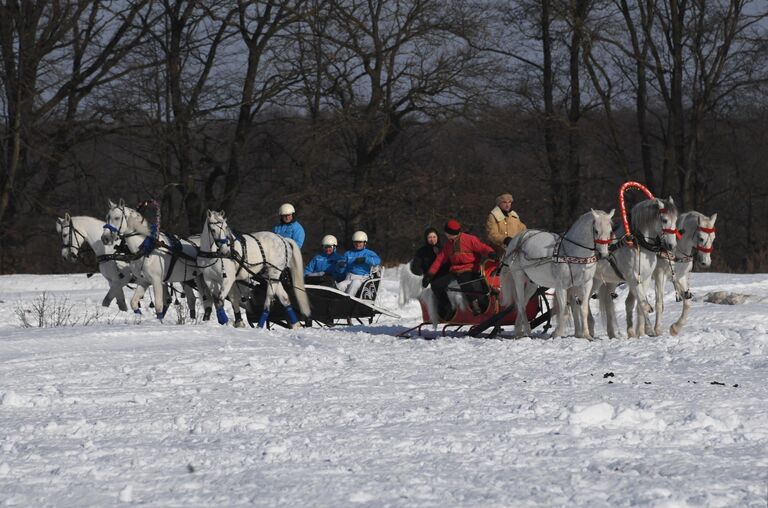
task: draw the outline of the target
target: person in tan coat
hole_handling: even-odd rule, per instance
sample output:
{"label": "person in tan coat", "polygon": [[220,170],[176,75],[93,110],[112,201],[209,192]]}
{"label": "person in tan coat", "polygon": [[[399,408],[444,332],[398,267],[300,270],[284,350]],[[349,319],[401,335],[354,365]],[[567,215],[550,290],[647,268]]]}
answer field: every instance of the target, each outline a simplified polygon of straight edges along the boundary
{"label": "person in tan coat", "polygon": [[496,205],[489,214],[486,223],[486,232],[489,242],[494,248],[500,257],[505,253],[506,246],[511,238],[526,230],[526,226],[520,219],[517,213],[512,210],[513,197],[511,193],[502,193],[497,196],[495,201]]}

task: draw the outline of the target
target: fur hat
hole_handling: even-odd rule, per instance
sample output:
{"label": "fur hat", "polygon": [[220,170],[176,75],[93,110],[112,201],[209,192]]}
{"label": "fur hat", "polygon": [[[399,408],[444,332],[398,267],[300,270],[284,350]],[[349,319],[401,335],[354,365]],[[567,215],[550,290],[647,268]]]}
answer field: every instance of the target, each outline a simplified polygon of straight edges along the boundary
{"label": "fur hat", "polygon": [[497,196],[495,201],[496,205],[497,206],[498,206],[504,201],[513,201],[513,197],[511,193],[502,193]]}
{"label": "fur hat", "polygon": [[461,225],[456,219],[451,219],[447,221],[445,226],[444,231],[449,234],[455,235],[461,232]]}

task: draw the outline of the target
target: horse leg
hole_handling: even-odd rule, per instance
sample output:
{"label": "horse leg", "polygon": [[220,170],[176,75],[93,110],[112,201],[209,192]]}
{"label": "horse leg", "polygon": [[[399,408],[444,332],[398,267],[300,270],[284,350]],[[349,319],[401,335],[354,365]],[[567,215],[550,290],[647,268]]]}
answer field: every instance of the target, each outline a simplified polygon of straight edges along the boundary
{"label": "horse leg", "polygon": [[662,317],[664,309],[663,297],[664,295],[664,289],[666,281],[666,271],[659,263],[654,271],[653,276],[655,287],[655,319],[654,334],[657,336],[661,335]]}
{"label": "horse leg", "polygon": [[568,305],[567,290],[563,289],[555,289],[555,304],[557,308],[557,326],[552,334],[552,338],[562,337],[565,333],[567,317],[569,310]]}
{"label": "horse leg", "polygon": [[567,297],[568,315],[570,315],[575,330],[579,330],[581,326],[586,326],[580,322],[581,317],[578,305],[577,304],[578,295],[574,287],[567,290]]}
{"label": "horse leg", "polygon": [[630,338],[635,336],[635,332],[634,317],[635,308],[639,302],[639,298],[636,296],[635,292],[632,288],[631,284],[628,281],[628,286],[631,288],[625,301],[626,325],[627,336]]}
{"label": "horse leg", "polygon": [[203,321],[208,321],[212,312],[212,297],[210,288],[203,274],[204,273],[198,273],[195,278],[198,290],[198,296],[202,301],[202,305],[204,309]]}
{"label": "horse leg", "polygon": [[194,293],[193,287],[187,282],[181,282],[184,297],[187,303],[188,312],[191,320],[196,320],[196,297]]}
{"label": "horse leg", "polygon": [[269,316],[269,313],[274,294],[273,282],[268,282],[266,286],[266,294],[263,307],[263,311],[259,319],[257,327],[261,328],[265,328],[267,324]]}
{"label": "horse leg", "polygon": [[588,327],[589,302],[592,285],[592,279],[590,278],[580,287],[574,288],[574,292],[578,301],[579,297],[581,300],[578,304],[577,308],[579,312],[579,325],[575,331],[577,337],[592,340],[593,336]]}
{"label": "horse leg", "polygon": [[234,275],[223,278],[221,285],[219,294],[214,293],[214,304],[216,308],[216,313],[219,324],[224,325],[229,321],[228,317],[224,308],[224,300],[231,290],[235,282]]}
{"label": "horse leg", "polygon": [[134,313],[138,315],[142,314],[139,304],[145,293],[148,287],[148,283],[137,283],[136,288],[133,295],[131,299],[131,307]]}
{"label": "horse leg", "polygon": [[[517,310],[517,314],[515,326],[515,333],[517,337],[530,336],[531,332],[530,325],[526,315],[525,308],[527,301],[525,298],[526,287],[525,282],[527,278],[522,271],[517,270],[513,273],[513,277],[515,292],[515,303]],[[532,281],[529,281],[528,287],[538,288]]]}
{"label": "horse leg", "polygon": [[109,290],[102,302],[102,306],[109,307],[113,299],[117,301],[118,306],[121,311],[127,311],[127,307],[124,294],[122,290],[123,284],[121,280],[109,280]]}
{"label": "horse leg", "polygon": [[157,277],[152,284],[154,294],[155,302],[155,310],[156,316],[158,320],[162,321],[165,313],[164,311],[165,307],[165,296],[167,289],[160,278],[161,277]]}
{"label": "horse leg", "polygon": [[642,300],[639,301],[637,308],[638,313],[637,318],[637,327],[636,329],[638,337],[645,335],[651,336],[653,328],[652,329],[650,315],[653,311],[653,307],[648,301],[646,283],[642,282],[637,284],[640,295],[642,295]]}
{"label": "horse leg", "polygon": [[598,294],[601,312],[604,316],[606,331],[609,338],[616,338],[617,336],[616,330],[618,326],[616,318],[614,302],[611,294],[616,286],[615,284],[604,283],[600,286]]}
{"label": "horse leg", "polygon": [[635,306],[638,312],[637,321],[637,329],[631,326],[630,314],[633,310],[628,305],[627,312],[627,320],[628,324],[627,331],[629,337],[635,336],[635,331],[638,337],[646,334],[645,333],[646,323],[650,322],[647,310],[647,302],[645,298],[645,285],[637,281],[627,281],[630,290],[634,295],[636,302]]}
{"label": "horse leg", "polygon": [[301,324],[296,313],[291,304],[290,299],[285,289],[280,282],[275,289],[275,293],[280,302],[284,307],[288,316],[290,324],[292,329],[297,329],[301,328]]}
{"label": "horse leg", "polygon": [[244,328],[245,325],[242,319],[242,316],[240,308],[240,304],[242,297],[239,285],[235,282],[232,286],[229,292],[228,297],[232,306],[235,318],[234,327],[237,328]]}
{"label": "horse leg", "polygon": [[692,300],[690,296],[687,274],[675,280],[675,286],[678,293],[682,299],[683,307],[681,315],[677,321],[670,326],[670,335],[677,335],[680,331],[686,322],[688,313],[690,309]]}

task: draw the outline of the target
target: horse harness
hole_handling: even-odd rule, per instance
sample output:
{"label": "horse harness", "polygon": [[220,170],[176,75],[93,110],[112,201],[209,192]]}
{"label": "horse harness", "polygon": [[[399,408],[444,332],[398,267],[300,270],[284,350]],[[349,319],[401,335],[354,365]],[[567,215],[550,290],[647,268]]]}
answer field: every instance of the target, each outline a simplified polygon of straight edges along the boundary
{"label": "horse harness", "polygon": [[[63,240],[63,247],[68,248],[75,251],[75,257],[82,262],[84,261],[81,255],[81,249],[84,241],[87,241],[87,236],[77,229],[71,219],[61,228],[67,227],[68,229],[66,244]],[[115,246],[115,252],[111,254],[104,254],[95,256],[99,266],[104,263],[112,261],[118,261],[129,262],[134,259],[132,254],[127,250],[127,246],[123,243]],[[120,278],[125,277],[121,272]]]}
{"label": "horse harness", "polygon": [[[269,268],[273,268],[282,274],[284,270],[267,261],[266,253],[261,241],[252,234],[242,234],[232,230],[232,238],[228,238],[226,242],[222,242],[218,239],[215,240],[216,243],[224,243],[228,242],[230,246],[230,254],[223,254],[221,250],[213,251],[199,251],[198,256],[211,259],[229,259],[236,263],[238,267],[235,274],[236,280],[242,271],[246,272],[252,279],[264,279],[270,282],[279,282],[280,278],[271,278],[262,276]],[[261,261],[252,264],[248,262],[247,238],[251,239],[255,242],[259,249]],[[279,238],[283,241],[286,262],[289,258],[289,244],[281,237]],[[235,242],[239,243],[241,252],[239,254],[235,246]],[[251,267],[260,266],[260,270],[256,271]],[[222,277],[226,278],[226,272],[222,270]]]}

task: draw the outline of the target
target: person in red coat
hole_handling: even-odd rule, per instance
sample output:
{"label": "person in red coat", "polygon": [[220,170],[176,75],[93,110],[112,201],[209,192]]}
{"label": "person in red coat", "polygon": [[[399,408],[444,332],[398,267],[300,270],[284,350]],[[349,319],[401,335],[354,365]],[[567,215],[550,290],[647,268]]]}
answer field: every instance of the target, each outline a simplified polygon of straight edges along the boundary
{"label": "person in red coat", "polygon": [[[462,232],[461,224],[455,219],[450,219],[446,224],[444,230],[448,239],[425,275],[422,282],[423,288],[430,284],[438,300],[438,312],[443,319],[450,319],[452,309],[447,294],[447,287],[451,281],[456,280],[467,298],[474,315],[480,314],[487,308],[488,300],[483,287],[480,271],[481,261],[485,258],[495,259],[496,255],[495,250],[483,242],[477,237],[468,233]],[[449,273],[441,277],[434,277],[445,264],[449,265]]]}

